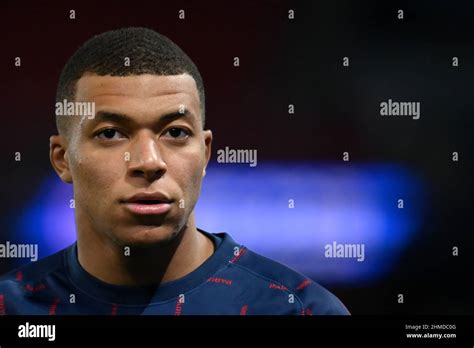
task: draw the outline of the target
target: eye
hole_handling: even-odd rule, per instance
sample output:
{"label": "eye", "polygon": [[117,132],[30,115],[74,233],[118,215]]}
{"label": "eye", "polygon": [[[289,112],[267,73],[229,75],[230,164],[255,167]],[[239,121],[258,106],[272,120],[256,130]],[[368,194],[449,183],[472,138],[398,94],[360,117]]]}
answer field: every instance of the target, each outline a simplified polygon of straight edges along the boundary
{"label": "eye", "polygon": [[[118,130],[111,128],[100,131],[97,135],[96,134],[97,138],[104,140],[114,140],[124,138],[123,134],[118,131]],[[118,136],[120,137],[115,137]]]}
{"label": "eye", "polygon": [[172,138],[179,139],[185,138],[189,136],[189,132],[182,128],[175,127],[168,129],[168,130],[165,134]]}

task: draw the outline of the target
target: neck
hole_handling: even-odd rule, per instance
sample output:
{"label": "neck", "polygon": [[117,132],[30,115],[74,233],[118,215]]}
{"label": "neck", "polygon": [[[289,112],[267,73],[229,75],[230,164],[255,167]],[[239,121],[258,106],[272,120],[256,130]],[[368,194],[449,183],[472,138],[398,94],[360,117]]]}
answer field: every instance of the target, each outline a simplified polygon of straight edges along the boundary
{"label": "neck", "polygon": [[77,242],[79,263],[87,272],[104,282],[116,285],[138,286],[157,285],[161,283],[178,279],[193,271],[203,263],[213,252],[213,244],[211,240],[198,231],[195,226],[193,212],[187,223],[170,242],[144,247],[130,247],[130,255],[125,255],[123,245],[119,245],[104,233],[98,232],[88,228],[78,229],[78,235]]}

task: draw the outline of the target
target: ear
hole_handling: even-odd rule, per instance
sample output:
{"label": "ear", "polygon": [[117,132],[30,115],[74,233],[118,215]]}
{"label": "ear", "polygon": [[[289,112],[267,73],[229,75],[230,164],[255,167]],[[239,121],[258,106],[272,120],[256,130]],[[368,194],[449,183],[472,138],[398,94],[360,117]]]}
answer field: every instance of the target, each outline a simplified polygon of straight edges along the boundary
{"label": "ear", "polygon": [[50,137],[50,151],[49,153],[50,157],[50,161],[54,169],[63,182],[72,184],[73,180],[70,172],[68,154],[67,147],[67,143],[65,139],[62,135],[55,135]]}
{"label": "ear", "polygon": [[204,130],[203,133],[204,133],[205,153],[206,158],[205,161],[205,165],[203,169],[202,177],[204,177],[206,174],[206,168],[209,162],[211,154],[211,147],[213,138],[211,130]]}

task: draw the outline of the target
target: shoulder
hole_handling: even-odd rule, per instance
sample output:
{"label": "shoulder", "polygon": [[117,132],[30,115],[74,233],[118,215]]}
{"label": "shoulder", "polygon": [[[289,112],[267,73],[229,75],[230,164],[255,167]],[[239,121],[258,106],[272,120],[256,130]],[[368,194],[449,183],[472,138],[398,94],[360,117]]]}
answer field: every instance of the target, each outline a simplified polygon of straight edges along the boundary
{"label": "shoulder", "polygon": [[333,294],[315,281],[283,264],[256,253],[242,246],[238,256],[231,261],[234,265],[250,275],[260,279],[269,283],[269,287],[274,287],[286,291],[289,295],[294,295],[295,299],[301,303],[301,314],[306,315],[349,315],[350,313],[340,300]]}
{"label": "shoulder", "polygon": [[64,255],[67,249],[67,248],[49,256],[34,262],[31,262],[14,269],[1,276],[0,277],[0,284],[13,280],[20,281],[34,282],[45,277],[50,273],[64,267]]}
{"label": "shoulder", "polygon": [[23,265],[8,272],[0,277],[0,299],[3,304],[3,307],[8,309],[6,314],[16,314],[20,313],[24,303],[34,299],[37,295],[46,296],[50,292],[41,290],[46,290],[52,281],[52,277],[55,277],[64,273],[64,254],[67,249],[64,249],[56,253],[40,260]]}

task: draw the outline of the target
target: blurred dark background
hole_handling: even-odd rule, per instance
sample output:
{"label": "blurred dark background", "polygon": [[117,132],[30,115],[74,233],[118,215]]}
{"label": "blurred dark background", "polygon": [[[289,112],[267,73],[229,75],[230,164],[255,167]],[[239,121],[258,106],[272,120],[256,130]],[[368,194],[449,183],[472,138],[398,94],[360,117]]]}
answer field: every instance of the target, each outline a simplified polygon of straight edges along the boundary
{"label": "blurred dark background", "polygon": [[[226,147],[258,150],[258,165],[272,174],[293,164],[303,172],[305,163],[318,172],[334,168],[351,173],[370,173],[371,168],[388,164],[408,174],[408,188],[416,187],[416,205],[406,204],[407,218],[416,221],[407,242],[392,251],[391,263],[375,276],[344,281],[344,277],[326,277],[314,266],[315,271],[308,275],[333,291],[354,314],[473,314],[474,305],[472,299],[472,219],[473,79],[474,3],[470,1],[445,2],[397,1],[314,1],[243,1],[227,3],[207,1],[74,1],[58,5],[48,1],[4,1],[1,6],[2,128],[0,152],[2,166],[1,223],[0,242],[26,240],[47,232],[28,219],[39,194],[49,195],[44,183],[55,176],[49,164],[49,135],[55,133],[54,116],[55,91],[60,71],[73,52],[87,39],[104,31],[127,26],[145,26],[164,34],[178,44],[194,61],[202,74],[206,91],[207,126],[214,131],[214,151]],[[384,118],[379,115],[380,101],[421,101],[421,117],[417,121],[407,117]],[[0,258],[0,275],[24,261]],[[245,217],[257,227],[266,224],[257,214]],[[40,244],[40,257],[46,256],[52,249]],[[20,234],[19,227],[27,223],[30,235]],[[342,162],[343,151],[350,152],[350,163]],[[405,304],[397,304],[398,293],[405,294]],[[288,115],[288,104],[295,104],[295,114]],[[185,20],[178,20],[179,9],[185,9]],[[21,57],[21,67],[14,67],[14,57]],[[459,67],[452,67],[452,57],[459,57]],[[459,256],[452,256],[452,246],[459,246]],[[288,20],[289,9],[295,10],[295,20]],[[452,162],[453,151],[459,152],[459,162]],[[71,8],[76,11],[76,20],[68,19]],[[404,10],[404,20],[397,19],[398,9]],[[234,67],[232,59],[240,57],[240,67]],[[344,67],[341,60],[347,56],[351,66]],[[15,152],[21,152],[22,161],[15,161]],[[299,171],[294,171],[294,182],[298,184]],[[232,226],[221,226],[233,235]],[[350,235],[352,226],[347,222],[346,230]],[[227,190],[237,189],[230,181]],[[244,235],[236,240],[247,244]],[[311,214],[311,207],[306,206],[305,214]],[[46,198],[39,205],[49,204]]]}

